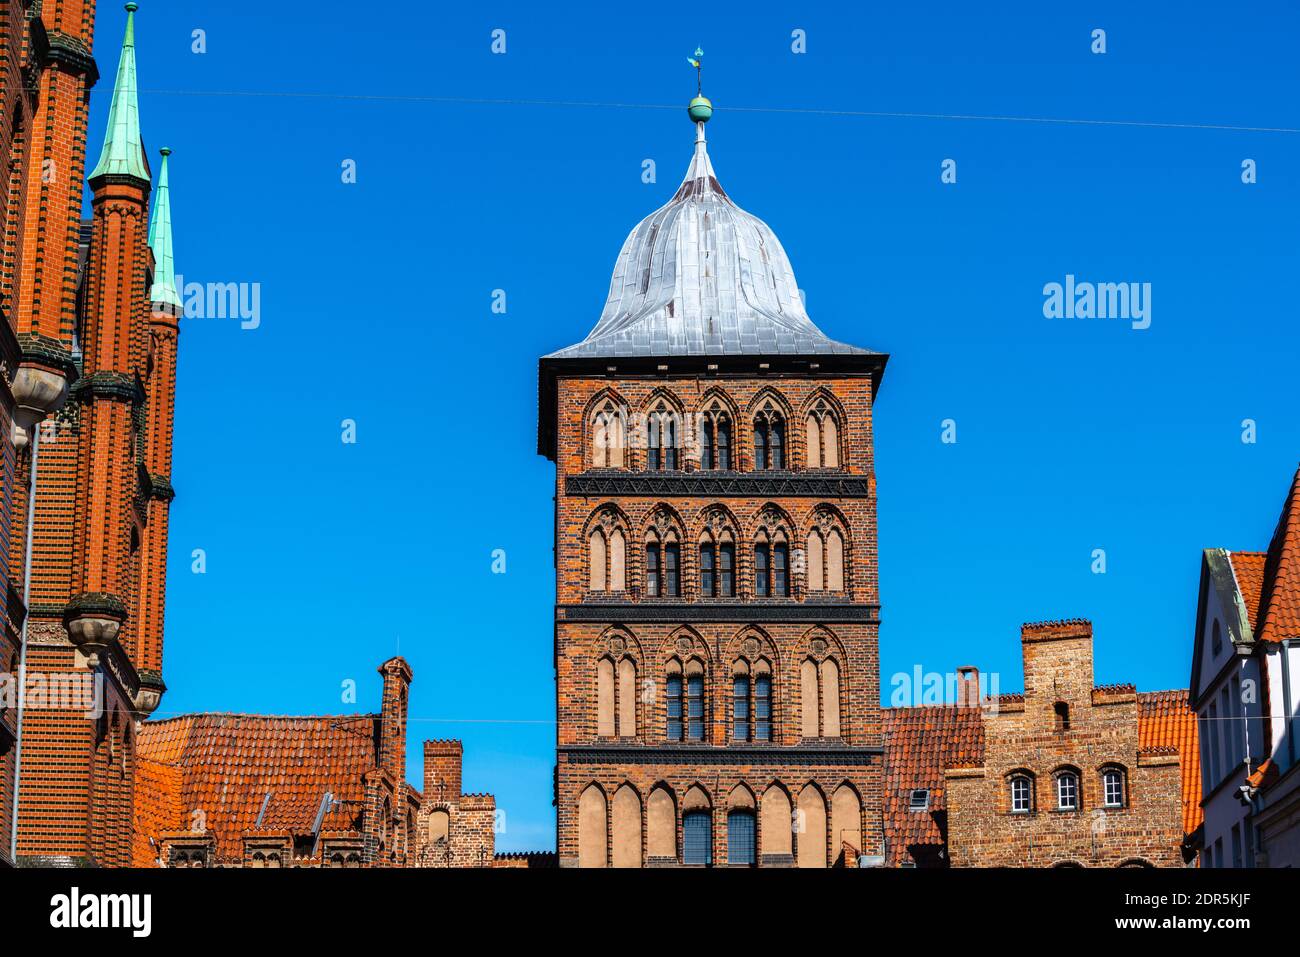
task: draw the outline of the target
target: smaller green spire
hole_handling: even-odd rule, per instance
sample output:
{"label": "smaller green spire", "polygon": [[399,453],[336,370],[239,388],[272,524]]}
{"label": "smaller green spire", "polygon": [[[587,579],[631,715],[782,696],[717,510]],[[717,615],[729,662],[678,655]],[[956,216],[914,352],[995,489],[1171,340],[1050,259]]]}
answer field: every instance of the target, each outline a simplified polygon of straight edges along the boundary
{"label": "smaller green spire", "polygon": [[168,160],[171,150],[165,147],[160,150],[162,159],[155,191],[148,236],[149,246],[153,252],[155,264],[154,280],[150,293],[150,302],[162,303],[179,310],[182,305],[176,286],[175,276],[168,177]]}
{"label": "smaller green spire", "polygon": [[147,182],[149,177],[144,159],[137,95],[137,78],[134,33],[134,14],[138,7],[135,2],[125,4],[127,15],[125,34],[112,96],[107,133],[99,161],[89,175],[90,179],[105,175],[128,175]]}

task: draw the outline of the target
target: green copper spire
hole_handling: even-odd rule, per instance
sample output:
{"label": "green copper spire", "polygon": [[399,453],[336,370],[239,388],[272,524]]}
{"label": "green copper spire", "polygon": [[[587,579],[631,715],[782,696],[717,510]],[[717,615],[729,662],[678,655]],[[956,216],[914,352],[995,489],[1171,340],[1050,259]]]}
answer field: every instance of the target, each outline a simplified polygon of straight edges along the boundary
{"label": "green copper spire", "polygon": [[155,191],[148,237],[149,245],[153,252],[155,264],[154,280],[150,294],[150,301],[154,303],[165,303],[177,309],[181,308],[182,304],[176,287],[175,278],[168,176],[168,160],[171,150],[165,147],[160,150],[162,159]]}
{"label": "green copper spire", "polygon": [[149,177],[144,160],[137,95],[137,79],[134,37],[134,15],[138,4],[131,2],[126,4],[127,18],[125,35],[113,92],[106,138],[99,160],[89,178],[105,175],[128,175],[147,182]]}

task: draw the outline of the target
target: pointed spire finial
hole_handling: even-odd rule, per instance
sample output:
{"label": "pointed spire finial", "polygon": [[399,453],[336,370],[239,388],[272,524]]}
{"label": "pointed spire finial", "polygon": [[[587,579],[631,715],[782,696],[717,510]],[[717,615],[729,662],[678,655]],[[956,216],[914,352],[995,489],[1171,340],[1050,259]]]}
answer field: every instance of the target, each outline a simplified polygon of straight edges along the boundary
{"label": "pointed spire finial", "polygon": [[134,15],[139,6],[134,1],[125,5],[127,20],[109,114],[107,133],[99,161],[89,175],[90,179],[105,175],[122,175],[134,177],[148,183],[149,177],[144,158],[139,119],[134,31]]}
{"label": "pointed spire finial", "polygon": [[172,150],[164,146],[160,151],[162,159],[156,186],[148,237],[149,245],[153,252],[155,265],[154,280],[150,293],[150,301],[155,304],[162,304],[176,311],[180,310],[182,304],[176,287],[172,235],[168,172],[168,159]]}
{"label": "pointed spire finial", "polygon": [[[688,113],[693,121],[701,125],[709,120],[712,114],[712,102],[702,94],[702,60],[704,53],[701,46],[697,48],[693,57],[688,57],[688,62],[695,68],[697,75],[697,95],[689,102]],[[702,132],[698,135],[702,136]]]}

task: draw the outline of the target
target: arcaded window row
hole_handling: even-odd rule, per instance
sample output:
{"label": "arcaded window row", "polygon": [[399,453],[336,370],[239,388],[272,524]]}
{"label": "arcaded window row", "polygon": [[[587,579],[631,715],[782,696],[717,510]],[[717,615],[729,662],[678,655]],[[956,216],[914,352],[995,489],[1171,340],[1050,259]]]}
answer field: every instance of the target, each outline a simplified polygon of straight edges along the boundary
{"label": "arcaded window row", "polygon": [[[832,637],[819,633],[802,642],[795,669],[788,674],[794,685],[783,699],[776,649],[766,635],[752,633],[735,643],[724,665],[714,665],[698,637],[679,637],[661,651],[660,664],[649,667],[636,639],[620,629],[605,636],[594,660],[595,694],[594,729],[597,737],[721,744],[769,743],[779,739],[787,721],[800,739],[841,739],[844,693],[843,654]],[[780,701],[789,701],[784,714]]]}
{"label": "arcaded window row", "polygon": [[840,468],[845,459],[843,443],[843,412],[830,392],[819,391],[797,412],[774,390],[767,390],[742,414],[725,394],[713,389],[698,408],[690,411],[674,396],[659,389],[645,408],[633,411],[613,394],[598,398],[587,418],[589,468],[640,469],[652,471],[676,471],[685,469],[751,471]]}
{"label": "arcaded window row", "polygon": [[[643,528],[634,530],[625,513],[611,504],[595,510],[586,527],[589,593],[629,593],[648,598],[788,598],[811,593],[845,593],[847,577],[846,521],[831,506],[818,506],[811,514],[801,534],[785,513],[774,505],[761,510],[752,530],[743,533],[734,516],[722,505],[707,508],[694,528],[689,529],[677,513],[666,505],[655,508]],[[629,543],[637,543],[630,558]]]}
{"label": "arcaded window row", "polygon": [[596,781],[583,788],[578,801],[578,854],[580,867],[640,867],[646,864],[754,866],[762,864],[823,868],[833,865],[848,844],[856,853],[862,846],[863,804],[856,788],[845,780],[828,795],[816,784],[809,782],[794,794],[778,779],[763,789],[760,798],[745,784],[736,785],[716,802],[702,784],[692,784],[681,796],[665,781],[653,786],[646,797],[628,781],[608,791]]}

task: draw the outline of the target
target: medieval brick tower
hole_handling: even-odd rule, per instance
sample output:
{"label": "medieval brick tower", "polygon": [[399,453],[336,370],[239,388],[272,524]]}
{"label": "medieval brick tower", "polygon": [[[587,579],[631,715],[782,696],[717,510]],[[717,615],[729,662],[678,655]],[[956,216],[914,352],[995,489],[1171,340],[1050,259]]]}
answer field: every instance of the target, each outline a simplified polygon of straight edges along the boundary
{"label": "medieval brick tower", "polygon": [[[127,20],[102,152],[87,178],[93,194],[93,218],[78,228],[86,134],[87,91],[95,76],[90,51],[93,3],[68,2],[26,10],[37,56],[51,62],[41,73],[40,108],[31,131],[29,165],[46,170],[45,179],[29,181],[21,212],[30,220],[13,299],[24,351],[44,378],[45,392],[67,391],[67,404],[39,429],[33,425],[60,405],[53,400],[19,420],[19,469],[9,553],[11,582],[30,581],[18,670],[26,690],[17,714],[18,810],[14,860],[122,865],[130,862],[136,721],[151,713],[161,698],[162,617],[179,299],[175,287],[165,149],[155,190],[140,131],[134,37],[135,2],[126,4]],[[31,527],[25,522],[33,475],[35,500]]]}
{"label": "medieval brick tower", "polygon": [[556,614],[558,850],[561,866],[737,865],[827,867],[881,854],[881,718],[879,706],[878,599],[872,407],[887,356],[829,340],[808,318],[786,254],[770,227],[734,204],[715,176],[703,132],[712,107],[701,95],[690,104],[697,131],[693,160],[676,195],[632,230],[618,257],[604,313],[586,340],[540,360],[539,451],[556,463]]}

